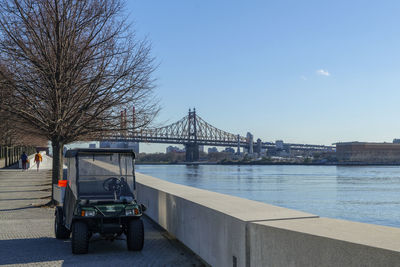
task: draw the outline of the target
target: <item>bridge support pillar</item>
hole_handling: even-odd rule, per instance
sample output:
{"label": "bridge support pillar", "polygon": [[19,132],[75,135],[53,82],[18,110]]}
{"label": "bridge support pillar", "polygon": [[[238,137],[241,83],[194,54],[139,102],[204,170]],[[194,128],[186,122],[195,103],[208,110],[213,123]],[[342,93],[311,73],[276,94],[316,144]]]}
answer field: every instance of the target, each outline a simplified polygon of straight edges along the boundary
{"label": "bridge support pillar", "polygon": [[198,161],[199,159],[199,145],[195,144],[185,144],[186,156],[186,162],[191,162]]}

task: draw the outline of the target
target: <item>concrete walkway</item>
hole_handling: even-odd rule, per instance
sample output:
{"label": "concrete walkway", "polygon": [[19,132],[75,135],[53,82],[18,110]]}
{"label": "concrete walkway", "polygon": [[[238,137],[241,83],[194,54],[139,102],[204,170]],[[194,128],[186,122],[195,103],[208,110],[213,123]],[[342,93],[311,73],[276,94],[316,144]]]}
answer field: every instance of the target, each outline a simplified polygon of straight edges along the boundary
{"label": "concrete walkway", "polygon": [[39,208],[35,206],[48,202],[50,193],[51,170],[42,170],[38,172],[31,170],[27,171],[15,170],[0,170],[0,265],[59,266],[163,266],[204,266],[199,259],[191,252],[175,240],[168,238],[166,232],[150,221],[145,218],[145,238],[144,249],[140,252],[132,252],[127,250],[125,240],[108,241],[102,240],[97,236],[92,237],[89,246],[89,254],[83,255],[72,255],[70,240],[57,240],[54,236],[53,226],[54,222],[54,208]]}

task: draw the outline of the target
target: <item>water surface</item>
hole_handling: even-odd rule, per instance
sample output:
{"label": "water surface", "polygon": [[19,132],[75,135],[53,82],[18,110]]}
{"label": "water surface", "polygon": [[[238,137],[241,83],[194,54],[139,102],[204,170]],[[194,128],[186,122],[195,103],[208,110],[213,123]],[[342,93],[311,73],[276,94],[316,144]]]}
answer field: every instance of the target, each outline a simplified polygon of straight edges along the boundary
{"label": "water surface", "polygon": [[274,165],[263,166],[203,165],[196,166],[174,165],[137,165],[136,171],[176,183],[191,186],[212,191],[236,196],[311,213],[324,217],[337,218],[382,225],[400,227],[400,167],[392,166],[363,166],[359,167],[343,166],[296,166]]}

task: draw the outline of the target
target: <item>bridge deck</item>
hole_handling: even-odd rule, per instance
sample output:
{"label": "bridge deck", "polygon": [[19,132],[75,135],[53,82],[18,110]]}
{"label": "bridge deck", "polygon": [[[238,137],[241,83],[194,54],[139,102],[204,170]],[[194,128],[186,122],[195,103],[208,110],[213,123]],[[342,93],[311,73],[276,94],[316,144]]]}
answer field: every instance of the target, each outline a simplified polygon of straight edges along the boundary
{"label": "bridge deck", "polygon": [[145,244],[142,252],[131,252],[126,249],[126,240],[117,240],[113,242],[102,240],[96,236],[92,237],[89,247],[89,255],[72,255],[71,250],[70,240],[65,241],[55,239],[53,231],[54,209],[50,208],[38,208],[34,205],[46,203],[49,199],[51,174],[50,170],[37,171],[5,170],[0,170],[0,265],[8,264],[46,266],[76,265],[95,266],[203,266],[195,255],[176,241],[167,237],[166,232],[145,218]]}

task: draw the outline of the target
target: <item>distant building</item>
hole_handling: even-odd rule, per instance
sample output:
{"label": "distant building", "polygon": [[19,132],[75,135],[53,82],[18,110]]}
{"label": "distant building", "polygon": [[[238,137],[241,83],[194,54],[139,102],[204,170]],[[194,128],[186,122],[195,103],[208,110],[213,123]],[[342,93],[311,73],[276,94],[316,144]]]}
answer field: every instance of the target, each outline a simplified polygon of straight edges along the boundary
{"label": "distant building", "polygon": [[172,153],[176,147],[170,146],[169,145],[166,149],[166,153],[169,154],[167,153]]}
{"label": "distant building", "polygon": [[128,142],[128,148],[132,148],[134,151],[134,152],[138,154],[140,150],[139,149],[139,142]]}
{"label": "distant building", "polygon": [[254,138],[253,135],[249,132],[247,132],[246,138],[249,145],[248,153],[251,154],[255,153],[254,152],[253,147]]}
{"label": "distant building", "polygon": [[258,137],[256,145],[254,149],[254,152],[260,155],[261,154],[262,144],[262,140],[259,138]]}
{"label": "distant building", "polygon": [[281,140],[276,140],[275,142],[275,146],[277,150],[283,150],[284,148],[284,142]]}
{"label": "distant building", "polygon": [[215,147],[210,147],[212,148],[208,148],[208,153],[214,153],[218,152],[218,149]]}
{"label": "distant building", "polygon": [[182,149],[178,147],[174,146],[168,146],[166,149],[166,153],[181,153],[185,152],[185,149]]}
{"label": "distant building", "polygon": [[115,142],[105,141],[101,141],[99,147],[102,148],[124,148],[126,143],[124,142]]}
{"label": "distant building", "polygon": [[400,139],[393,139],[393,143],[399,144],[400,143]]}
{"label": "distant building", "polygon": [[102,148],[128,148],[133,149],[135,153],[139,153],[139,143],[137,142],[115,142],[105,141],[101,141],[99,147]]}
{"label": "distant building", "polygon": [[199,152],[204,152],[204,145],[199,145]]}
{"label": "distant building", "polygon": [[223,152],[234,154],[235,152],[235,150],[233,148],[229,147],[227,148],[225,148],[225,150]]}
{"label": "distant building", "polygon": [[356,142],[345,142],[341,143],[336,143],[336,155],[339,163],[348,164],[400,164],[400,143],[378,143]]}
{"label": "distant building", "polygon": [[265,155],[270,157],[274,156],[283,157],[290,157],[291,155],[291,149],[290,144],[286,144],[281,140],[276,140],[275,143],[275,147],[269,147],[267,151],[260,151],[260,155]]}

